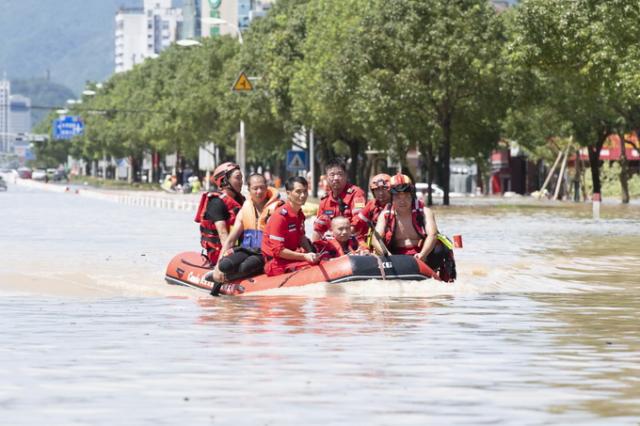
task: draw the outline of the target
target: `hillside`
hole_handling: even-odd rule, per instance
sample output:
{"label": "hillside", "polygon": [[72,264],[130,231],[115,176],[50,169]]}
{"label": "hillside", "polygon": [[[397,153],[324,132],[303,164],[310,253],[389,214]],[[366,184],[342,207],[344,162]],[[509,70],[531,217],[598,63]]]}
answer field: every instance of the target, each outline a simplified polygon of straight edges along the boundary
{"label": "hillside", "polygon": [[64,106],[67,100],[76,98],[76,96],[68,87],[48,81],[44,79],[32,79],[28,80],[13,80],[11,84],[12,93],[19,94],[29,97],[34,107],[31,111],[32,125],[34,126],[47,116],[51,110],[43,107]]}
{"label": "hillside", "polygon": [[[0,78],[5,71],[9,79],[45,78],[49,70],[51,81],[68,86],[78,95],[82,91],[86,80],[102,81],[113,73],[114,65],[114,38],[115,14],[120,6],[131,7],[142,6],[143,0],[67,0],[63,2],[46,0],[0,0],[0,74]],[[175,0],[173,4],[182,4]]]}

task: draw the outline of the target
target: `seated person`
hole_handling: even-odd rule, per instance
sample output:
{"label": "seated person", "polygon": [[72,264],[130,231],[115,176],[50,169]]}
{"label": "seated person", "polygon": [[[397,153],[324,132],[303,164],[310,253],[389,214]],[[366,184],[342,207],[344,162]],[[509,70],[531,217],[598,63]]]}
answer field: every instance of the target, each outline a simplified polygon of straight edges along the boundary
{"label": "seated person", "polygon": [[264,269],[266,274],[272,276],[294,271],[319,262],[320,258],[315,252],[305,235],[305,216],[301,209],[308,197],[308,182],[302,177],[298,176],[289,178],[285,184],[287,196],[287,201],[278,203],[273,213],[268,220],[265,227],[261,246],[263,255],[266,261]]}
{"label": "seated person", "polygon": [[336,258],[348,254],[369,254],[368,246],[363,242],[358,241],[352,232],[350,222],[346,217],[338,216],[331,219],[331,236],[326,236],[319,240],[313,243],[317,253],[323,258]]}
{"label": "seated person", "polygon": [[353,218],[353,228],[358,240],[366,242],[369,247],[371,247],[371,231],[377,222],[380,212],[391,202],[390,185],[389,187],[391,177],[383,173],[372,177],[369,187],[375,198],[368,201],[364,208]]}
{"label": "seated person", "polygon": [[[408,176],[397,174],[390,179],[390,190],[392,197],[392,202],[383,210],[378,219],[376,230],[382,238],[382,242],[392,254],[412,255],[418,259],[425,262],[437,273],[443,281],[450,282],[454,281],[456,277],[455,264],[451,243],[443,236],[439,235],[433,212],[420,201],[416,199],[415,188]],[[377,252],[381,254],[385,252],[379,240],[374,238],[372,242]]]}
{"label": "seated person", "polygon": [[[215,282],[223,282],[243,278],[262,273],[264,264],[263,258],[260,252],[264,227],[267,219],[273,211],[280,198],[278,190],[267,186],[266,180],[262,174],[252,174],[248,180],[249,198],[245,201],[236,218],[228,237],[222,245],[221,254],[216,267],[213,272],[212,277]],[[242,237],[241,245],[236,246],[237,242]]]}

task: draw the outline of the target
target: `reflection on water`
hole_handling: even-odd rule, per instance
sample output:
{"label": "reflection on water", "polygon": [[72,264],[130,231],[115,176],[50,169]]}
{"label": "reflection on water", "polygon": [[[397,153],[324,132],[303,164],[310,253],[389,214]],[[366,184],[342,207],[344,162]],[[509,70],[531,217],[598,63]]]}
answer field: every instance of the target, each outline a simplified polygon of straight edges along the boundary
{"label": "reflection on water", "polygon": [[163,284],[164,265],[175,252],[196,247],[197,232],[190,213],[121,206],[64,194],[50,194],[14,188],[1,196],[0,319],[0,411],[6,424],[302,424],[571,424],[637,424],[640,419],[640,340],[638,334],[640,296],[637,265],[640,258],[640,208],[603,205],[601,222],[591,220],[589,205],[536,204],[461,206],[436,209],[442,231],[463,234],[465,248],[457,252],[460,280],[455,284],[374,281],[344,285],[321,284],[240,298],[210,298],[204,293]]}

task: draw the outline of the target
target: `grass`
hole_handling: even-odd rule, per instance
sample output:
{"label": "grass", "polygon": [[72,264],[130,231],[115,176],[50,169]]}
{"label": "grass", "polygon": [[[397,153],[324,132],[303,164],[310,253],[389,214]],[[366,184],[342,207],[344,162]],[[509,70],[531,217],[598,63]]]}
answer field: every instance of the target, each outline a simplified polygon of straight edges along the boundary
{"label": "grass", "polygon": [[141,190],[156,191],[161,189],[159,184],[153,183],[144,183],[140,182],[128,183],[127,181],[106,179],[88,176],[71,176],[70,179],[71,183],[84,185],[85,183],[93,187],[114,190]]}

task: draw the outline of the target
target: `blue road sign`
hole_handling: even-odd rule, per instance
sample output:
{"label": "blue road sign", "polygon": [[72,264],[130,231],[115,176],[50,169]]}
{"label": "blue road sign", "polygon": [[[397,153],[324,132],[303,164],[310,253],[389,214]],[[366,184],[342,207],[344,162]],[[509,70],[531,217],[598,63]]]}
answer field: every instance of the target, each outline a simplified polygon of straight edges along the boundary
{"label": "blue road sign", "polygon": [[287,150],[287,158],[286,167],[288,171],[297,171],[304,170],[308,169],[307,164],[307,151],[301,151]]}
{"label": "blue road sign", "polygon": [[54,120],[52,124],[53,134],[53,139],[60,140],[71,139],[75,136],[83,134],[84,129],[84,125],[80,117],[74,116],[66,116],[59,119]]}

